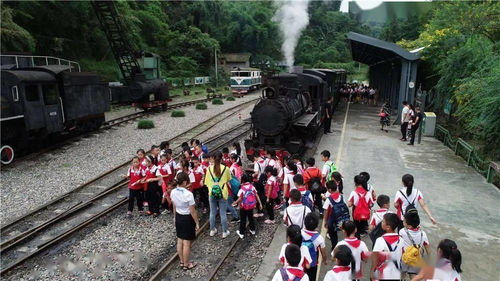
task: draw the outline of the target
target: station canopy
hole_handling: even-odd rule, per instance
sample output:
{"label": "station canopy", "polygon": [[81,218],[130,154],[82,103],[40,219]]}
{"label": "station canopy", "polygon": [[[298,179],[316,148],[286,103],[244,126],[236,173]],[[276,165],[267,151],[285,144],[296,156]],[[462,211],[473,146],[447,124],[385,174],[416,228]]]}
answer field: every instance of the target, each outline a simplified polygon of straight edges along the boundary
{"label": "station canopy", "polygon": [[347,36],[349,41],[353,60],[365,64],[369,66],[380,63],[396,59],[402,59],[411,61],[415,61],[419,59],[418,53],[413,53],[406,50],[394,43],[385,41],[358,33],[349,32]]}
{"label": "station canopy", "polygon": [[418,52],[410,52],[406,50],[394,43],[385,41],[358,33],[349,32],[347,36],[349,43],[353,60],[369,66],[369,80],[370,86],[375,87],[379,94],[379,101],[388,100],[394,109],[401,109],[401,101],[413,102],[415,98],[416,83],[418,62],[420,57]]}

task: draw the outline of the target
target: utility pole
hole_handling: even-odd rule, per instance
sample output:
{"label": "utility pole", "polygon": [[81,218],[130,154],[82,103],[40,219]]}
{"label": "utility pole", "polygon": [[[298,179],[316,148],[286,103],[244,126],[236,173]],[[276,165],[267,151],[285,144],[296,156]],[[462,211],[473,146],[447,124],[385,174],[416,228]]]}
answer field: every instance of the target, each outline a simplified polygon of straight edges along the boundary
{"label": "utility pole", "polygon": [[218,86],[218,70],[217,63],[218,65],[217,56],[217,52],[216,48],[214,48],[215,54],[214,58],[215,62],[215,83],[217,89]]}

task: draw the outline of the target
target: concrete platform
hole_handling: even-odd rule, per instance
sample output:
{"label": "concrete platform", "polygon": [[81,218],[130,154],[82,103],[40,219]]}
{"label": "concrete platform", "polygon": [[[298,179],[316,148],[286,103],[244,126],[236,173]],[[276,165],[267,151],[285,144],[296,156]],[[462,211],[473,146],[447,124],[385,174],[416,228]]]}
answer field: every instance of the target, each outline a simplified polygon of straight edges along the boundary
{"label": "concrete platform", "polygon": [[[350,104],[346,115],[347,106],[343,104],[335,114],[332,126],[334,133],[323,137],[316,151],[316,162],[321,164],[319,153],[325,149],[329,149],[344,178],[344,192],[347,196],[353,189],[353,176],[365,170],[371,174],[371,183],[378,194],[387,194],[393,200],[397,191],[401,186],[401,175],[409,173],[415,177],[415,187],[422,191],[426,202],[439,224],[433,225],[422,212],[421,225],[428,235],[434,253],[440,240],[446,238],[456,241],[463,256],[463,280],[478,281],[485,280],[500,280],[500,264],[497,259],[500,252],[500,214],[498,206],[500,202],[500,192],[494,185],[490,184],[450,150],[437,140],[431,137],[423,137],[421,145],[409,146],[400,141],[399,125],[390,128],[388,133],[380,131],[378,108],[366,105]],[[278,266],[278,258],[280,247],[285,241],[284,229],[278,229],[255,280],[270,280]],[[331,269],[331,260],[328,266],[322,266],[318,280],[323,280],[326,270]],[[364,239],[370,249],[372,244],[368,239]],[[364,280],[369,280],[366,271]],[[341,234],[338,239],[343,239]],[[365,269],[370,265],[366,264]]]}

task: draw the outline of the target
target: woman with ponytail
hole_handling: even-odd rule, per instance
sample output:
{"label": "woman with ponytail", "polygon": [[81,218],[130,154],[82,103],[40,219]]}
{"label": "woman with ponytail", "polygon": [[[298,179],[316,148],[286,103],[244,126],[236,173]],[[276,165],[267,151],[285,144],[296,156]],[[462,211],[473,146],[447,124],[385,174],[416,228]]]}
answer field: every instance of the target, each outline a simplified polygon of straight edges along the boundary
{"label": "woman with ponytail", "polygon": [[430,280],[451,281],[460,281],[461,277],[460,273],[462,272],[461,268],[462,258],[461,253],[458,249],[457,244],[453,241],[449,239],[444,239],[439,243],[437,251],[437,262],[435,267],[427,267],[422,269],[420,273],[413,278],[412,281]]}
{"label": "woman with ponytail", "polygon": [[179,172],[173,182],[176,187],[171,191],[171,198],[175,215],[174,220],[177,238],[177,251],[180,261],[180,266],[186,270],[191,269],[197,265],[189,261],[192,241],[196,239],[196,230],[199,229],[199,225],[198,214],[195,207],[195,202],[193,194],[187,188],[190,184],[189,176],[184,172]]}
{"label": "woman with ponytail", "polygon": [[394,205],[397,211],[397,214],[402,221],[405,214],[408,210],[412,209],[416,209],[417,203],[422,207],[426,214],[433,224],[437,223],[433,217],[429,209],[425,203],[421,191],[413,187],[414,183],[414,177],[409,174],[405,174],[402,178],[403,187],[396,193]]}
{"label": "woman with ponytail", "polygon": [[204,184],[208,187],[209,196],[210,214],[209,218],[210,226],[210,236],[214,236],[217,232],[215,220],[218,208],[221,219],[222,229],[222,238],[226,238],[229,234],[226,211],[228,207],[228,191],[230,188],[231,175],[228,167],[222,164],[222,160],[223,156],[221,152],[217,152],[211,156],[211,165],[207,169],[204,180]]}

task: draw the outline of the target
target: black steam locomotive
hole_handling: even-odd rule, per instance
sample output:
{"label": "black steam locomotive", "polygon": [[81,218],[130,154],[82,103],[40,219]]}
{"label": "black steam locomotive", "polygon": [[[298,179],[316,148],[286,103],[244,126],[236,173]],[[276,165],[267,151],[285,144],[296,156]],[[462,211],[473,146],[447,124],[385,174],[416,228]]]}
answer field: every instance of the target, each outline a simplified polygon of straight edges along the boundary
{"label": "black steam locomotive", "polygon": [[334,96],[334,104],[338,103],[338,88],[345,83],[346,75],[346,70],[314,69],[306,69],[292,73],[281,73],[264,78],[262,96],[251,113],[253,132],[251,139],[245,140],[245,147],[248,153],[256,149],[286,150],[290,153],[298,153],[304,150],[309,142],[314,140],[318,129],[322,126],[325,115],[325,104],[330,96]]}
{"label": "black steam locomotive", "polygon": [[2,69],[1,74],[1,156],[1,163],[8,164],[14,159],[14,149],[22,149],[33,145],[35,141],[61,132],[77,130],[90,131],[98,129],[105,120],[105,112],[109,110],[110,103],[108,86],[102,82],[98,74],[79,72],[70,72],[71,67],[64,65],[49,65],[24,68]]}

